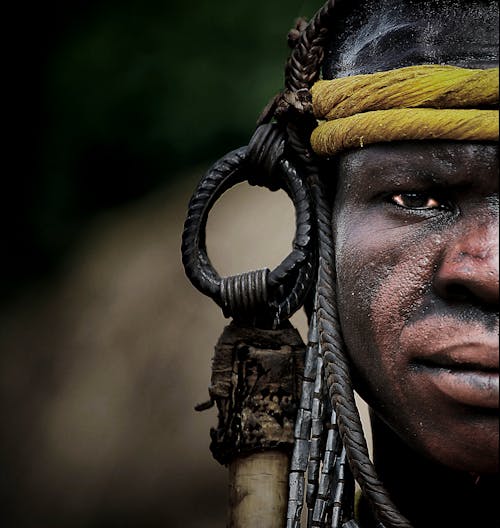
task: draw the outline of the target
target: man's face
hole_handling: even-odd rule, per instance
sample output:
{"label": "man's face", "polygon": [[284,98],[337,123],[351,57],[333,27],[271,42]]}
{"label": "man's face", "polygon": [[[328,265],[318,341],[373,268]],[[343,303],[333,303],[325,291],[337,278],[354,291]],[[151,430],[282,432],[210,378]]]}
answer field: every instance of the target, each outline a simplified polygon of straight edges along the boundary
{"label": "man's face", "polygon": [[354,365],[356,387],[374,410],[405,442],[422,453],[447,466],[466,471],[489,472],[498,469],[499,406],[498,305],[498,150],[494,145],[447,142],[402,142],[389,145],[377,145],[344,154],[340,160],[339,180],[333,222],[338,280],[338,299],[341,324],[348,350]]}

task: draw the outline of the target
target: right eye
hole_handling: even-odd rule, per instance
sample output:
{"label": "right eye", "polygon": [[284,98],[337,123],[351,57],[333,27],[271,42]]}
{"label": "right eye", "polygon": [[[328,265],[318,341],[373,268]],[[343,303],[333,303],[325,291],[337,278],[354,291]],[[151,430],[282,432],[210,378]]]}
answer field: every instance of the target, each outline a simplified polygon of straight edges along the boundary
{"label": "right eye", "polygon": [[396,205],[405,209],[418,210],[427,210],[440,209],[444,207],[444,204],[433,196],[427,193],[413,192],[406,193],[400,193],[392,195],[390,199]]}

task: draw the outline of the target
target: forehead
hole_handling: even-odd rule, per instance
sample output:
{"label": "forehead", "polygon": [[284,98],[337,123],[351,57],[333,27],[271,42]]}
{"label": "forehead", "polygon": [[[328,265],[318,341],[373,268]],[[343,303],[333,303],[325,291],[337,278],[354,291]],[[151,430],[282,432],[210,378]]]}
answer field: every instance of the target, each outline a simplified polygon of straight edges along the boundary
{"label": "forehead", "polygon": [[331,29],[331,35],[323,70],[323,77],[329,78],[368,73],[418,64],[451,64],[464,67],[491,67],[498,64],[498,39],[499,33],[497,1],[424,0],[417,2],[406,0],[369,0],[351,8],[344,8]]}
{"label": "forehead", "polygon": [[354,193],[358,189],[364,192],[369,185],[388,185],[395,188],[408,184],[412,186],[432,186],[442,188],[459,188],[486,194],[498,193],[498,145],[489,143],[471,143],[447,141],[424,141],[418,142],[402,141],[389,144],[377,144],[361,149],[345,152],[338,157],[338,173],[341,185],[346,186]]}

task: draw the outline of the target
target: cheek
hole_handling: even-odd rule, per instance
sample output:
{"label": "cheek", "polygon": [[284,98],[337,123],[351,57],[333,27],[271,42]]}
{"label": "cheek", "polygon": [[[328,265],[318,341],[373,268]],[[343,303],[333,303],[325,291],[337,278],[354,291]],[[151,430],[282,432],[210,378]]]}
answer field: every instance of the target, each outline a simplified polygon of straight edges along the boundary
{"label": "cheek", "polygon": [[338,247],[336,267],[338,275],[339,309],[345,340],[358,373],[374,385],[383,378],[399,379],[397,370],[401,370],[405,355],[401,353],[399,337],[406,323],[419,308],[432,283],[434,266],[440,252],[441,238],[438,234],[425,237],[422,233],[411,232],[411,237],[406,229],[384,230],[374,222],[364,222],[370,226],[369,230],[351,230],[337,237]]}
{"label": "cheek", "polygon": [[387,245],[383,243],[374,226],[369,219],[347,214],[348,221],[338,222],[335,237],[335,250],[339,308],[345,331],[349,330],[348,334],[361,339],[365,333],[359,333],[360,323],[359,316],[363,316],[363,328],[369,319],[372,303],[394,264],[394,256]]}
{"label": "cheek", "polygon": [[386,365],[388,367],[405,358],[404,351],[401,350],[399,337],[409,319],[419,310],[425,298],[432,286],[433,270],[432,264],[435,260],[435,248],[421,247],[411,255],[408,249],[403,249],[397,253],[394,265],[385,272],[383,280],[374,294],[369,307],[369,316],[376,348],[380,351]]}

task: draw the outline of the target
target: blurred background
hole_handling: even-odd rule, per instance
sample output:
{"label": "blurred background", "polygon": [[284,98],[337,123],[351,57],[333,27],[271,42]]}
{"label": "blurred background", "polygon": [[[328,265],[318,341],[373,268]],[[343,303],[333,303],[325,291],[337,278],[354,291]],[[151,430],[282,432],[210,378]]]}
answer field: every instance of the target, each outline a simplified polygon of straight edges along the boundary
{"label": "blurred background", "polygon": [[[193,405],[207,399],[213,347],[226,322],[217,307],[192,288],[185,278],[180,261],[180,238],[188,199],[203,172],[221,155],[248,142],[260,111],[283,84],[283,67],[287,56],[286,35],[300,15],[310,16],[322,3],[304,0],[236,2],[229,0],[215,2],[170,0],[76,0],[61,2],[48,1],[35,4],[15,3],[4,8],[4,94],[3,105],[4,148],[0,272],[0,525],[5,528],[224,527],[226,500],[226,472],[209,454],[209,428],[217,422],[215,410],[195,414]],[[243,187],[229,192],[210,217],[208,237],[209,256],[222,274],[275,265],[288,253],[293,235],[294,212],[283,194]],[[293,320],[303,333],[306,319],[299,313]]]}

